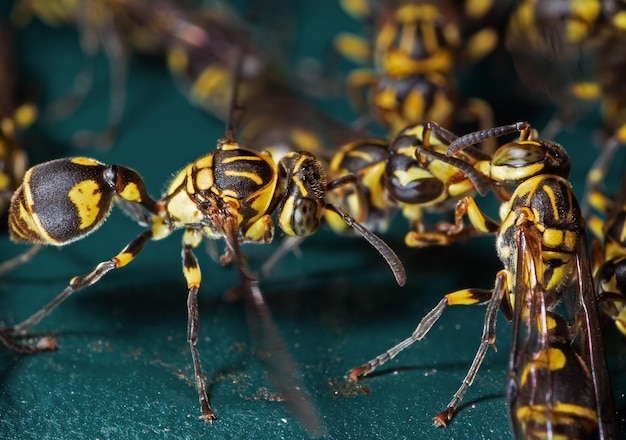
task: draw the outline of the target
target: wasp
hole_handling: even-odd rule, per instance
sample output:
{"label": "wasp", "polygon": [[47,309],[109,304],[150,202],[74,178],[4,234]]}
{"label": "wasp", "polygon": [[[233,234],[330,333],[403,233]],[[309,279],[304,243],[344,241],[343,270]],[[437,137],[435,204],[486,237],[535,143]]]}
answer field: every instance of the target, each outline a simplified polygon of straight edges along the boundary
{"label": "wasp", "polygon": [[32,124],[37,116],[37,109],[31,102],[21,102],[18,93],[17,75],[12,40],[9,28],[0,22],[0,86],[3,92],[0,97],[0,190],[2,194],[0,205],[0,211],[5,213],[12,192],[16,189],[22,179],[28,165],[27,155],[22,148],[18,136],[18,132]]}
{"label": "wasp", "polygon": [[[528,144],[514,142],[504,145],[496,152],[509,150],[509,163],[494,163],[488,179],[491,184],[510,191],[510,196],[500,205],[500,221],[492,220],[482,212],[471,195],[460,200],[455,213],[457,220],[467,214],[472,226],[481,232],[495,234],[496,249],[504,268],[496,274],[494,289],[463,289],[447,294],[421,321],[411,336],[371,361],[348,372],[349,379],[355,381],[361,376],[368,374],[426,335],[448,306],[481,304],[487,307],[480,345],[462,384],[444,411],[434,417],[435,426],[447,426],[455,414],[458,406],[476,376],[489,347],[495,345],[495,328],[499,308],[511,323],[512,337],[506,383],[506,395],[514,438],[616,438],[613,405],[587,246],[586,225],[576,198],[567,179],[570,167],[568,155],[561,146],[551,141],[537,139]],[[448,155],[468,147],[487,137],[497,137],[515,130],[528,130],[528,123],[519,123],[461,136],[448,146]],[[537,164],[537,153],[543,149],[547,162],[542,165]],[[573,312],[571,317],[564,314],[561,306],[567,302]]]}
{"label": "wasp", "polygon": [[[410,225],[404,242],[409,246],[420,246],[423,239],[435,239],[425,219],[426,212],[439,213],[454,210],[455,203],[464,196],[475,192],[484,193],[488,190],[478,172],[470,171],[473,165],[488,159],[488,155],[479,149],[458,152],[454,157],[447,157],[445,153],[450,143],[458,137],[433,122],[410,125],[402,130],[390,141],[383,138],[367,138],[347,143],[333,156],[329,166],[329,175],[336,177],[349,174],[357,176],[357,184],[333,193],[333,201],[346,207],[358,220],[365,222],[371,229],[385,231],[395,213],[400,212]],[[330,214],[326,217],[331,227],[338,232],[346,229],[339,218]],[[449,239],[442,237],[441,245]]]}
{"label": "wasp", "polygon": [[[19,132],[32,124],[38,116],[37,108],[33,103],[23,99],[18,90],[17,73],[11,33],[5,23],[0,23],[0,87],[2,91],[0,98],[0,213],[6,213],[12,193],[19,185],[28,167],[28,158],[19,138]],[[40,248],[35,246],[29,250],[0,264],[0,273],[5,273],[28,259]]]}
{"label": "wasp", "polygon": [[621,182],[617,192],[611,197],[597,190],[590,193],[588,198],[591,206],[602,214],[603,218],[598,214],[590,215],[588,221],[590,230],[593,234],[592,250],[594,269],[594,278],[600,310],[613,321],[620,332],[626,335],[626,301],[624,295],[626,291],[626,281],[623,274],[626,263],[626,245],[623,232],[626,223],[626,177],[622,176]]}
{"label": "wasp", "polygon": [[[131,55],[136,54],[168,58],[172,73],[180,84],[184,74],[196,74],[199,64],[202,70],[210,64],[212,69],[205,70],[201,81],[197,83],[194,92],[204,95],[208,86],[215,95],[211,110],[225,120],[228,112],[229,92],[232,88],[232,80],[224,83],[224,77],[229,77],[238,47],[244,47],[242,24],[237,20],[233,11],[218,7],[195,8],[184,2],[169,0],[155,2],[127,0],[93,0],[74,2],[58,0],[43,2],[35,0],[19,0],[12,11],[13,21],[21,25],[28,23],[34,15],[50,26],[74,25],[78,28],[81,48],[84,54],[83,64],[74,81],[71,94],[54,102],[50,111],[54,117],[64,117],[75,111],[88,95],[92,86],[96,59],[100,53],[104,53],[110,61],[110,98],[108,118],[105,129],[99,133],[84,131],[77,133],[74,140],[77,145],[83,147],[93,144],[102,147],[110,147],[119,133],[123,117],[126,95],[126,83]],[[263,70],[263,63],[258,56],[246,48],[244,59],[244,81]],[[188,56],[194,57],[194,62],[189,62]]]}
{"label": "wasp", "polygon": [[123,32],[140,29],[133,21],[153,11],[143,2],[113,2],[105,0],[71,2],[58,0],[47,2],[32,0],[20,0],[15,5],[11,14],[13,22],[21,26],[25,25],[35,16],[52,27],[75,24],[79,30],[80,44],[84,57],[82,66],[74,81],[71,93],[53,103],[50,112],[55,118],[67,116],[76,110],[87,96],[92,86],[96,58],[103,51],[110,60],[110,99],[107,124],[104,130],[100,133],[85,131],[76,134],[75,141],[78,146],[84,147],[94,144],[108,148],[114,141],[120,128],[125,101],[127,72],[130,48]]}
{"label": "wasp", "polygon": [[626,5],[622,0],[593,0],[586,2],[578,2],[567,0],[524,0],[518,2],[512,13],[507,27],[506,46],[511,53],[518,75],[529,91],[548,98],[558,106],[557,113],[543,130],[543,137],[553,138],[562,130],[563,125],[581,118],[591,104],[600,103],[601,110],[611,142],[623,142],[625,138],[624,89],[619,79],[624,69],[624,48]]}
{"label": "wasp", "polygon": [[[371,44],[352,34],[342,33],[335,38],[334,45],[338,52],[361,65],[371,65],[371,68],[356,69],[348,77],[348,93],[357,110],[365,114],[365,120],[379,120],[394,133],[411,124],[432,120],[447,126],[466,114],[482,127],[492,126],[493,116],[490,107],[480,99],[462,100],[456,84],[454,74],[460,64],[468,64],[483,58],[496,47],[498,39],[496,30],[491,25],[470,33],[468,23],[475,23],[490,14],[489,6],[463,9],[450,2],[421,1],[381,2],[375,6],[364,0],[342,2],[343,8],[355,18],[368,19],[374,22],[374,34]],[[366,105],[365,94],[370,101]]]}
{"label": "wasp", "polygon": [[[62,246],[84,238],[101,226],[115,203],[144,229],[115,256],[98,264],[90,273],[72,278],[68,286],[51,301],[23,322],[0,330],[0,341],[9,348],[22,353],[32,353],[56,349],[51,338],[42,338],[34,343],[22,342],[28,331],[71,295],[96,283],[111,271],[124,267],[136,258],[148,241],[165,239],[178,230],[183,230],[182,245],[183,274],[188,286],[188,340],[194,367],[194,375],[203,421],[213,421],[216,416],[209,402],[197,346],[199,317],[198,302],[201,275],[194,249],[205,239],[223,239],[227,247],[220,259],[221,264],[233,263],[237,266],[244,299],[250,303],[266,334],[275,339],[267,343],[269,347],[283,346],[264,303],[257,280],[248,267],[240,246],[247,243],[269,243],[274,235],[274,213],[278,225],[285,234],[293,236],[309,236],[318,229],[324,210],[333,210],[364,237],[387,260],[399,285],[405,284],[406,273],[398,257],[383,241],[351,217],[345,210],[326,201],[326,193],[339,186],[352,183],[350,178],[327,181],[323,166],[310,152],[291,152],[276,163],[268,152],[259,152],[238,146],[231,121],[237,99],[234,89],[227,133],[217,144],[216,149],[187,165],[175,175],[161,199],[151,199],[140,173],[121,165],[107,165],[90,158],[80,157],[58,159],[36,165],[28,170],[21,185],[12,196],[9,212],[9,229],[13,242]],[[285,393],[295,392],[289,400],[295,411],[315,435],[323,431],[322,425],[293,374],[291,358],[278,354],[274,358],[279,372],[273,377]]]}

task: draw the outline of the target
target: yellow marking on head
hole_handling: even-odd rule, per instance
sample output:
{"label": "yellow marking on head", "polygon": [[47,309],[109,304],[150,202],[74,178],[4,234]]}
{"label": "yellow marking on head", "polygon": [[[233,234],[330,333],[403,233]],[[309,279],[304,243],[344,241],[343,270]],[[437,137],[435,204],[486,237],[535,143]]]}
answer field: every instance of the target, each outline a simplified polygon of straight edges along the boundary
{"label": "yellow marking on head", "polygon": [[291,223],[292,215],[295,209],[294,204],[294,197],[288,197],[285,201],[278,217],[278,222],[280,227],[286,234],[291,236],[295,236],[296,234],[292,227]]}
{"label": "yellow marking on head", "polygon": [[100,187],[96,181],[90,179],[88,180],[83,180],[72,187],[68,193],[68,197],[76,208],[80,219],[79,229],[85,229],[90,227],[97,221],[100,214],[100,208],[98,207],[101,197]]}

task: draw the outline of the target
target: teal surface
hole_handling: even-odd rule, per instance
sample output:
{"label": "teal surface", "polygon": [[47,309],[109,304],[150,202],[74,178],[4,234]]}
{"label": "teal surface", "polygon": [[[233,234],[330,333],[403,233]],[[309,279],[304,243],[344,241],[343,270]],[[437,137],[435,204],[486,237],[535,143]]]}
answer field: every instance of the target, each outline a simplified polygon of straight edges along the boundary
{"label": "teal surface", "polygon": [[[203,280],[200,295],[200,351],[217,420],[211,425],[201,422],[186,334],[186,286],[181,269],[179,233],[166,240],[150,243],[131,265],[113,272],[91,288],[74,295],[36,328],[57,337],[59,351],[24,357],[0,349],[0,439],[300,439],[308,436],[270,387],[261,362],[251,353],[250,335],[242,304],[224,301],[224,294],[238,283],[235,271],[218,265],[199,249]],[[432,416],[445,408],[471,363],[482,333],[484,308],[462,307],[449,309],[427,337],[354,387],[345,384],[345,371],[366,361],[408,336],[420,320],[445,293],[465,287],[491,287],[499,265],[490,236],[447,248],[419,250],[404,247],[405,222],[398,218],[391,232],[383,236],[404,261],[409,275],[406,287],[398,288],[383,260],[362,239],[337,236],[325,230],[304,242],[299,255],[286,258],[260,285],[279,328],[300,369],[302,380],[322,414],[330,439],[498,439],[510,437],[504,393],[510,328],[503,318],[498,319],[498,352],[490,350],[455,419],[446,430],[432,426]],[[134,60],[130,73],[126,111],[120,138],[110,151],[71,149],[70,138],[79,129],[103,127],[108,106],[108,63],[101,57],[92,93],[77,113],[62,121],[41,120],[24,138],[33,163],[62,156],[85,155],[134,168],[142,174],[153,197],[157,197],[176,171],[213,148],[225,125],[190,105],[157,60]],[[73,276],[89,272],[96,264],[116,254],[141,228],[116,209],[101,229],[84,240],[60,249],[45,249],[30,262],[0,279],[0,322],[18,322],[31,314],[64,288]],[[36,85],[43,107],[69,90],[82,58],[74,28],[52,29],[35,22],[16,34],[24,80]],[[322,10],[311,1],[301,3],[301,22],[295,47],[298,54],[320,56],[335,31],[358,27],[333,4]],[[592,138],[600,119],[594,113],[580,123],[575,131],[558,137],[573,155],[575,189],[580,195],[585,171],[595,156]],[[626,339],[610,329],[606,336],[620,429],[626,431]],[[500,123],[525,118],[541,126],[549,114],[508,103],[499,95]],[[276,249],[276,244],[244,248],[255,268]],[[23,250],[2,234],[2,260]],[[326,104],[327,112],[349,119],[347,104]],[[488,82],[500,74],[484,73]]]}

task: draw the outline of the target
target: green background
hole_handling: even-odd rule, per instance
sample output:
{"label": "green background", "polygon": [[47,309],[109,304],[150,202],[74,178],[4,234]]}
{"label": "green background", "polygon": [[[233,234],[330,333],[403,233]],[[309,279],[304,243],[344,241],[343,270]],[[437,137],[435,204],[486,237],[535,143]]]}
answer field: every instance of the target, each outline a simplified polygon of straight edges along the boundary
{"label": "green background", "polygon": [[[186,286],[181,270],[179,233],[166,240],[148,243],[143,253],[130,265],[112,273],[90,289],[75,295],[36,328],[56,335],[59,351],[26,357],[0,350],[0,437],[8,439],[84,439],[306,438],[306,433],[282,403],[277,402],[260,363],[250,351],[250,337],[242,304],[224,302],[224,294],[238,283],[235,270],[220,267],[199,249],[203,280],[200,296],[200,350],[213,406],[219,417],[211,426],[197,420],[199,411],[186,335]],[[333,439],[405,438],[494,439],[510,437],[503,391],[511,328],[500,318],[496,353],[490,350],[453,423],[446,429],[432,427],[431,417],[444,409],[466,372],[481,337],[484,308],[461,307],[447,311],[428,336],[355,387],[346,386],[344,374],[409,335],[420,320],[446,293],[464,287],[491,287],[499,265],[491,236],[444,248],[417,250],[404,247],[405,222],[399,217],[384,238],[398,252],[409,274],[405,288],[397,287],[385,263],[362,239],[338,236],[324,230],[304,242],[300,257],[287,257],[261,285],[275,319]],[[108,107],[108,62],[101,56],[92,92],[80,110],[65,120],[53,121],[43,118],[23,138],[32,164],[61,156],[84,155],[134,168],[141,173],[153,198],[158,196],[176,171],[213,148],[224,131],[224,124],[190,105],[158,60],[133,59],[128,84],[128,98],[120,138],[110,151],[74,150],[69,139],[79,129],[103,127]],[[9,323],[25,319],[65,287],[72,276],[89,272],[97,263],[114,255],[142,229],[115,208],[107,222],[94,235],[66,247],[45,249],[29,263],[0,279],[0,320]],[[43,107],[68,92],[82,59],[75,28],[53,29],[35,22],[15,35],[24,82],[35,85]],[[515,86],[497,86],[496,79],[510,78],[513,70],[501,54],[482,63],[470,74],[468,90],[489,95],[503,124],[526,118],[541,128],[551,111],[531,104]],[[323,57],[331,37],[338,31],[362,28],[332,3],[298,2],[293,49],[296,56]],[[569,150],[574,160],[573,185],[580,196],[584,174],[596,154],[592,137],[601,121],[595,112],[579,122],[575,132],[565,133],[558,138]],[[610,327],[606,334],[620,431],[626,428],[626,340]],[[348,121],[353,118],[344,98],[323,102],[324,111]],[[274,245],[245,247],[252,265],[256,267],[276,249]],[[24,250],[1,235],[3,259]]]}

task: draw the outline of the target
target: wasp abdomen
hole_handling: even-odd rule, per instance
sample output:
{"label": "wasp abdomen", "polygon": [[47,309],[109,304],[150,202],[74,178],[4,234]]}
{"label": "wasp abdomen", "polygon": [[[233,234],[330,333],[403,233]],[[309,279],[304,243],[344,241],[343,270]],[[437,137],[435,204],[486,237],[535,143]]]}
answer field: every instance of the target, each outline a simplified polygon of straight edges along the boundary
{"label": "wasp abdomen", "polygon": [[9,211],[9,227],[12,240],[19,242],[43,243],[57,246],[67,244],[92,232],[100,226],[110,211],[113,199],[116,193],[114,168],[88,158],[66,158],[46,162],[35,166],[28,170],[21,185],[13,195]]}

